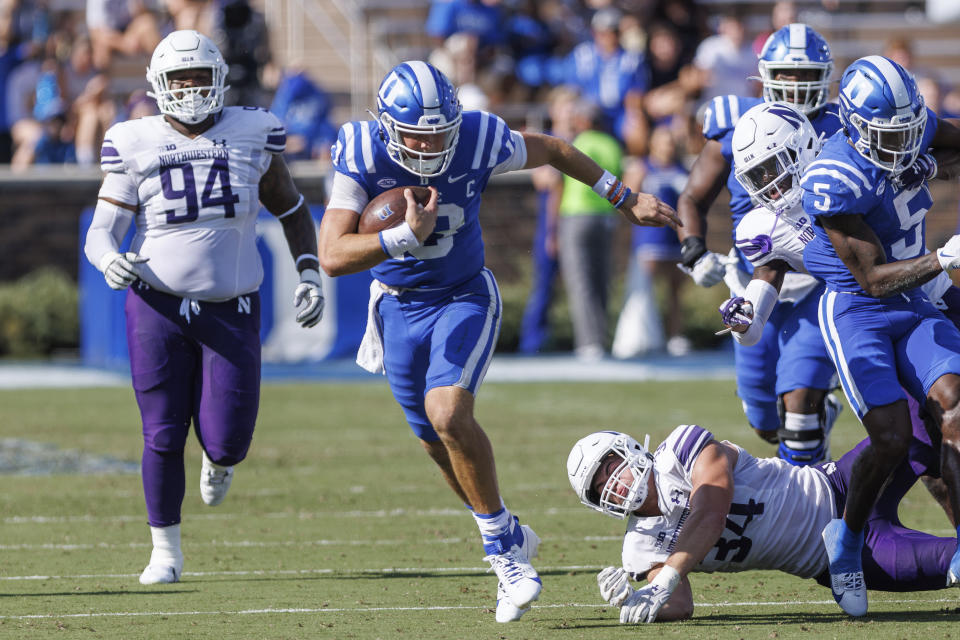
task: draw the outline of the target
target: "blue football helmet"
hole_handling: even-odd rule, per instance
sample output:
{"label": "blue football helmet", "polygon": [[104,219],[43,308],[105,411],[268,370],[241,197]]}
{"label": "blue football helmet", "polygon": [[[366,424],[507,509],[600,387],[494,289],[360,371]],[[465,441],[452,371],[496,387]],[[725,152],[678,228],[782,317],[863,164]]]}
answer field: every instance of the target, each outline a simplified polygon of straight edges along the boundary
{"label": "blue football helmet", "polygon": [[[389,157],[403,168],[420,177],[433,177],[444,173],[451,162],[458,140],[462,108],[455,88],[444,74],[428,63],[421,61],[407,61],[396,66],[388,73],[380,85],[377,98],[380,135],[386,144]],[[442,135],[442,149],[438,151],[423,151],[412,148],[404,143],[404,136]]]}
{"label": "blue football helmet", "polygon": [[[830,79],[834,66],[833,59],[829,46],[823,37],[808,25],[795,23],[781,28],[769,36],[760,52],[758,65],[764,100],[768,102],[789,102],[807,114],[820,108],[828,99]],[[804,80],[787,80],[777,79],[778,73],[809,77]]]}
{"label": "blue football helmet", "polygon": [[858,59],[844,71],[840,84],[840,115],[844,130],[858,152],[873,164],[896,175],[911,166],[920,152],[927,114],[923,99],[911,74],[898,64],[882,56],[874,55]]}

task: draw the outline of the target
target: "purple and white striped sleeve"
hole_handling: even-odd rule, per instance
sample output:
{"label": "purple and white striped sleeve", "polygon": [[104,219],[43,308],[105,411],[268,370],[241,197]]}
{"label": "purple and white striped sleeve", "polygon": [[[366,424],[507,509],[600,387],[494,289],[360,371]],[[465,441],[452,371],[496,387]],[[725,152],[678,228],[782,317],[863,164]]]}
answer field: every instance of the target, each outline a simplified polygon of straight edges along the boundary
{"label": "purple and white striped sleeve", "polygon": [[703,447],[714,439],[713,434],[697,425],[681,425],[669,436],[670,446],[686,473],[691,473],[695,462]]}

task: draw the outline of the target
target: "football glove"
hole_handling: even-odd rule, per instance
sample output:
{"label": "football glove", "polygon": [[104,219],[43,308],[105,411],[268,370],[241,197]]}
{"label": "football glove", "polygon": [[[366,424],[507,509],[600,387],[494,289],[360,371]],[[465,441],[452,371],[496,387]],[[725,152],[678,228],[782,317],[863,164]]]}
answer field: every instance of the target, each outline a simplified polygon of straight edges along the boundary
{"label": "football glove", "polygon": [[115,290],[124,290],[139,278],[136,265],[147,262],[150,258],[140,256],[133,252],[120,253],[112,251],[105,254],[100,260],[100,268],[109,287]]}
{"label": "football glove", "polygon": [[627,573],[621,568],[611,566],[602,570],[597,577],[598,585],[600,590],[601,598],[612,606],[619,607],[628,599],[633,592]]}
{"label": "football glove", "polygon": [[300,274],[300,283],[295,290],[294,301],[294,306],[298,308],[302,306],[296,317],[296,321],[305,328],[313,327],[321,320],[325,302],[322,290],[319,272],[314,269],[304,269]]}
{"label": "football glove", "polygon": [[947,272],[955,269],[960,268],[960,235],[955,235],[949,239],[945,245],[936,251],[937,257],[943,270]]}
{"label": "football glove", "polygon": [[735,296],[726,300],[718,309],[724,325],[731,328],[748,327],[752,323],[754,315],[754,311],[752,303],[739,296]]}
{"label": "football glove", "polygon": [[919,155],[913,163],[906,169],[895,177],[895,183],[905,190],[912,190],[918,188],[927,180],[931,180],[936,177],[938,168],[936,160],[932,155],[924,153]]}
{"label": "football glove", "polygon": [[691,277],[697,285],[709,288],[723,281],[726,271],[726,257],[713,252],[708,251],[696,260],[692,267],[688,267],[679,262],[677,266]]}
{"label": "football glove", "polygon": [[661,608],[668,600],[680,581],[680,574],[670,566],[664,566],[655,578],[647,585],[633,592],[623,605],[620,612],[620,623],[625,624],[650,623],[654,622]]}

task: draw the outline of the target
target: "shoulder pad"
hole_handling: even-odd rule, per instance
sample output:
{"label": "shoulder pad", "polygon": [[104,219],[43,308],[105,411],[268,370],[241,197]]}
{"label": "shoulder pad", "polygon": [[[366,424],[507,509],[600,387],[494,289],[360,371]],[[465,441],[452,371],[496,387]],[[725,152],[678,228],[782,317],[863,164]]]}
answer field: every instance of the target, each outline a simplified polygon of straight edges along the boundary
{"label": "shoulder pad", "polygon": [[752,107],[763,102],[762,98],[748,97],[742,97],[734,95],[716,96],[708,103],[704,113],[703,128],[703,135],[708,139],[717,139],[733,129],[743,114]]}

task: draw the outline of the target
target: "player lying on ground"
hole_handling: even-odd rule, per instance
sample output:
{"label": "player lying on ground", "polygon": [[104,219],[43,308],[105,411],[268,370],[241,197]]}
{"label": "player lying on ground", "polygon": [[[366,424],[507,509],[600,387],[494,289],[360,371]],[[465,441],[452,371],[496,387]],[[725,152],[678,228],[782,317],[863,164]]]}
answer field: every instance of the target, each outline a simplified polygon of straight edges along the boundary
{"label": "player lying on ground", "polygon": [[[608,567],[597,575],[602,599],[619,608],[622,624],[685,619],[692,616],[694,605],[688,574],[693,571],[779,570],[830,586],[827,555],[819,532],[843,510],[853,462],[870,441],[865,439],[835,462],[799,467],[775,458],[756,458],[732,442],[715,440],[712,433],[696,425],[679,425],[653,454],[628,435],[612,431],[595,432],[577,442],[568,456],[567,471],[573,489],[584,504],[604,514],[628,520],[622,551],[622,568]],[[868,518],[862,558],[868,588],[886,591],[912,591],[942,589],[957,541],[905,528],[896,516],[899,502],[920,476],[939,477],[940,447],[919,419],[914,421],[908,457],[900,463]],[[650,581],[636,590],[629,579]]]}

